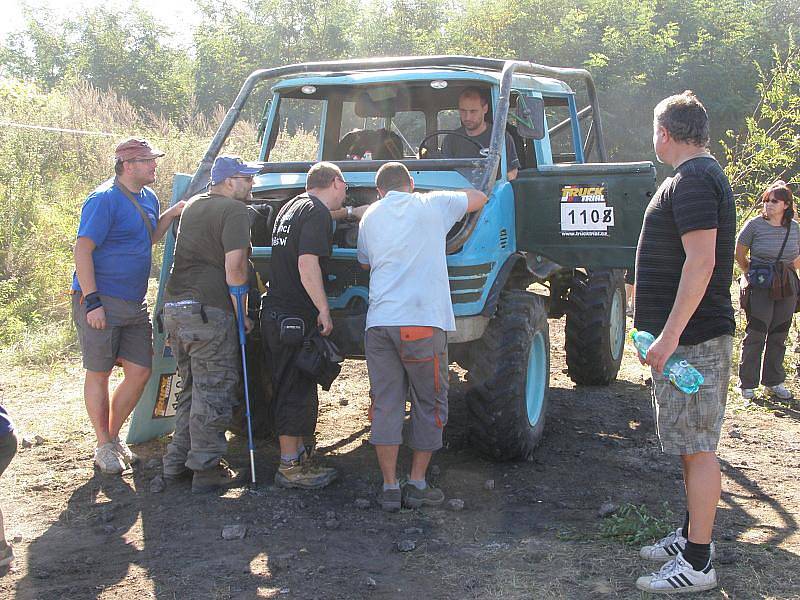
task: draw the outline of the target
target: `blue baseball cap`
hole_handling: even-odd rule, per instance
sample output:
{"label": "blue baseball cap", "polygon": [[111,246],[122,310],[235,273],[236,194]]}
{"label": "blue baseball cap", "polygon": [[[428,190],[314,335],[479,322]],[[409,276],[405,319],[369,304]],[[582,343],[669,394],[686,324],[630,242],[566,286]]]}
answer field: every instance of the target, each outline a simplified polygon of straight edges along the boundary
{"label": "blue baseball cap", "polygon": [[259,163],[245,163],[239,156],[218,156],[214,162],[211,172],[211,184],[216,185],[228,178],[237,175],[254,175],[260,172],[262,165]]}

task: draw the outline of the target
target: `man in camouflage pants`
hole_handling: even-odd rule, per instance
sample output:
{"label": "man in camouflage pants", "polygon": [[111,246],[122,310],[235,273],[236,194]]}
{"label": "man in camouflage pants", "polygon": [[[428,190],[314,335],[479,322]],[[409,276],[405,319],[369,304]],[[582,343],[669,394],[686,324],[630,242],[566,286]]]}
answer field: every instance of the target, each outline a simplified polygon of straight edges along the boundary
{"label": "man in camouflage pants", "polygon": [[[189,200],[184,210],[178,232],[173,266],[166,289],[164,320],[171,346],[176,357],[182,388],[178,396],[175,432],[163,460],[164,478],[167,484],[192,475],[192,493],[201,493],[232,487],[243,480],[243,476],[229,468],[221,458],[227,449],[225,433],[231,422],[233,409],[239,400],[241,363],[238,340],[236,306],[233,290],[247,284],[250,241],[249,218],[244,201],[251,199],[252,177],[260,168],[242,162],[238,157],[220,156],[212,167],[210,190]],[[243,315],[247,331],[253,324]]]}

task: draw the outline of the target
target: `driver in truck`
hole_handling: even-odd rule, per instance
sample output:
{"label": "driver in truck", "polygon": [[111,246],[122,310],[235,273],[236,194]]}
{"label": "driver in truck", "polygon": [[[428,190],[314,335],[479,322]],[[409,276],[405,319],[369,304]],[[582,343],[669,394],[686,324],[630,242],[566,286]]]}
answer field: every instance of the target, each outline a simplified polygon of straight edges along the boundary
{"label": "driver in truck", "polygon": [[[489,105],[485,93],[477,87],[468,87],[463,90],[459,96],[458,105],[459,116],[462,124],[454,133],[459,135],[447,135],[443,140],[441,150],[443,155],[447,158],[470,158],[487,156],[491,140],[492,128],[486,121]],[[516,178],[520,164],[515,145],[510,135],[506,132],[505,136],[506,152],[508,163],[507,179],[510,181]]]}

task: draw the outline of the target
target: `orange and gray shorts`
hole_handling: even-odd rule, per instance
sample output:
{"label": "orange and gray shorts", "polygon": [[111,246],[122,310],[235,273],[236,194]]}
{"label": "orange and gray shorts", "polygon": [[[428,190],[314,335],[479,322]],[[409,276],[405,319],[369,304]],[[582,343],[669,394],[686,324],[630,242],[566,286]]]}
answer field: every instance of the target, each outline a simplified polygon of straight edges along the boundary
{"label": "orange and gray shorts", "polygon": [[410,326],[381,326],[369,328],[366,333],[365,345],[371,390],[372,404],[370,410],[372,424],[370,442],[375,445],[400,445],[403,440],[402,432],[407,399],[411,400],[411,413],[408,445],[415,450],[434,451],[442,447],[442,433],[448,414],[448,383],[447,336],[445,331],[434,327]]}

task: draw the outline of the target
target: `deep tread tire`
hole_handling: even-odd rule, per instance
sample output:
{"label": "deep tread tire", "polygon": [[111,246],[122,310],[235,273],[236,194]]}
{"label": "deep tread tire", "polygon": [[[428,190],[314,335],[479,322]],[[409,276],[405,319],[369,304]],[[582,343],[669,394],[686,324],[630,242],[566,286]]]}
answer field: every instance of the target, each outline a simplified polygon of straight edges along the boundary
{"label": "deep tread tire", "polygon": [[[625,301],[625,291],[623,270],[594,270],[588,273],[576,272],[570,291],[565,330],[565,345],[568,374],[572,381],[579,385],[608,385],[616,379],[622,360],[624,345]],[[612,318],[621,319],[622,327],[622,340],[612,340]],[[615,295],[617,295],[616,316],[612,316]]]}
{"label": "deep tread tire", "polygon": [[[466,395],[467,404],[470,414],[470,441],[477,450],[491,458],[500,461],[528,458],[542,438],[547,407],[549,384],[549,332],[546,309],[542,298],[531,293],[517,290],[508,290],[501,293],[496,314],[491,320],[482,338],[471,343],[470,352],[472,356],[467,377],[470,385]],[[543,343],[543,393],[537,422],[531,424],[528,417],[526,393],[529,357],[536,334]]]}

